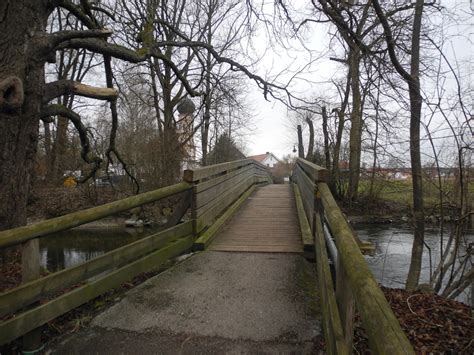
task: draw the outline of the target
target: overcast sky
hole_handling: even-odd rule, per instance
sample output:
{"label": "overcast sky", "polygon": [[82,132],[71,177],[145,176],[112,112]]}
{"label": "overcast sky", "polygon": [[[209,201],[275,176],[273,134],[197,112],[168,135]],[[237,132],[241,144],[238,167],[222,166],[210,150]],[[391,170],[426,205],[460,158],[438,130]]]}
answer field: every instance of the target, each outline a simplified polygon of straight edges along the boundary
{"label": "overcast sky", "polygon": [[[249,101],[254,103],[255,111],[255,129],[252,135],[247,137],[245,146],[247,153],[251,155],[260,154],[270,151],[280,158],[284,155],[292,153],[293,147],[297,140],[296,132],[289,121],[287,108],[282,104],[274,100],[269,102],[264,99],[262,93],[254,85],[249,94]],[[472,65],[473,61],[473,13],[470,7],[470,0],[445,0],[440,3],[450,9],[458,8],[467,20],[458,26],[446,30],[451,33],[459,35],[454,41],[449,54],[452,60],[455,52],[457,62],[462,64],[468,62],[467,67],[463,69],[462,79],[468,83],[472,83],[473,75]],[[286,66],[294,69],[303,67],[309,61],[309,57],[304,52],[298,51],[285,52],[282,48],[276,48],[272,51],[267,51],[264,59],[259,65],[258,72],[262,75],[279,72]],[[306,70],[302,77],[311,81],[313,83],[298,82],[298,89],[303,92],[320,94],[326,89],[324,83],[335,74],[337,67],[334,63],[329,61],[329,54],[325,54],[316,64]],[[327,28],[319,24],[317,29],[308,34],[306,43],[310,48],[324,51],[328,46],[328,39]],[[268,41],[263,31],[255,41],[259,47],[263,48]],[[315,127],[317,135],[319,127]]]}

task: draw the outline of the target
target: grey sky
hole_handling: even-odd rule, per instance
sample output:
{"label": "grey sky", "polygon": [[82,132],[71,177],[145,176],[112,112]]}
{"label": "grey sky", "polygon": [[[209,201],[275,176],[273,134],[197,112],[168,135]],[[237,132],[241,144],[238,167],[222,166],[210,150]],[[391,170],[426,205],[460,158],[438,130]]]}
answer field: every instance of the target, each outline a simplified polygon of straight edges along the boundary
{"label": "grey sky", "polygon": [[[252,136],[248,138],[246,147],[249,154],[258,154],[270,151],[279,157],[292,152],[293,145],[296,141],[296,133],[289,122],[287,108],[276,100],[265,101],[261,93],[255,88],[249,93],[249,99],[256,108],[256,130]],[[440,3],[462,17],[462,21],[455,26],[446,22],[440,23],[448,39],[444,47],[449,59],[454,65],[463,86],[472,89],[473,63],[473,32],[474,16],[470,5],[470,0],[445,0]],[[338,66],[329,61],[329,54],[325,54],[317,63],[301,74],[302,78],[312,82],[296,81],[293,89],[310,94],[323,94],[329,87],[323,83],[337,74]],[[267,52],[258,69],[260,75],[273,74],[280,72],[285,66],[295,70],[304,66],[309,60],[308,54],[295,50],[286,53],[282,48],[276,48]],[[323,25],[313,26],[312,32],[307,34],[308,41],[304,43],[310,48],[319,50],[321,52],[327,50],[329,37],[326,29]],[[431,122],[430,128],[436,130],[434,137],[441,137],[451,134],[447,130],[447,125],[442,124],[443,119],[439,117]],[[255,41],[262,49],[268,41],[263,31]],[[446,82],[446,89],[455,90],[455,83],[452,75],[447,75]],[[402,155],[406,154],[406,143],[396,147],[396,143],[393,148],[396,153]],[[453,148],[454,142],[446,142],[441,138],[435,140]],[[430,153],[426,142],[425,158],[429,158]],[[472,95],[465,100],[472,105]],[[430,96],[430,91],[428,89],[425,95]],[[425,110],[426,116],[427,121],[429,113]],[[425,82],[425,87],[429,88],[429,84]],[[340,76],[346,75],[342,72]],[[472,111],[472,107],[467,108]],[[450,121],[455,119],[450,117]]]}

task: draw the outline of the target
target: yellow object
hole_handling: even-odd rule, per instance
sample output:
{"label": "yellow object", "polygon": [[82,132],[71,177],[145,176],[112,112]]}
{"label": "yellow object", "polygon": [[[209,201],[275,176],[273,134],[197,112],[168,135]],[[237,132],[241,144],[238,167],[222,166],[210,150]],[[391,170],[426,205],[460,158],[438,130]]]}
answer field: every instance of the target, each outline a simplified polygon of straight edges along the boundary
{"label": "yellow object", "polygon": [[77,186],[77,183],[74,177],[70,176],[64,180],[63,186],[66,187],[73,187]]}

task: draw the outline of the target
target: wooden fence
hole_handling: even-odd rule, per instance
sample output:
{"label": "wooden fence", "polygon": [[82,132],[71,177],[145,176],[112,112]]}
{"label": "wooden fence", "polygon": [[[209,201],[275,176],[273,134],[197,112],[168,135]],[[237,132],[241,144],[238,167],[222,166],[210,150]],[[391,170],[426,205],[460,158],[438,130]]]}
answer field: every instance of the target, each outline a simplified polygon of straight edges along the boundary
{"label": "wooden fence", "polygon": [[[202,250],[208,246],[216,234],[217,230],[223,223],[253,191],[253,187],[258,184],[267,183],[271,182],[269,174],[265,166],[253,160],[246,159],[237,161],[219,164],[194,170],[185,171],[184,176],[184,180],[193,185],[193,197],[192,218],[194,222],[193,230],[195,235],[199,237],[195,244],[195,249]],[[222,217],[217,219],[218,215]]]}
{"label": "wooden fence", "polygon": [[[352,354],[352,342],[354,327],[354,314],[356,307],[369,340],[369,345],[374,354],[414,354],[414,351],[371,272],[361,252],[357,237],[336,203],[326,182],[327,170],[298,157],[291,180],[297,185],[297,192],[300,196],[307,221],[306,225],[315,241],[316,260],[323,319],[323,329],[329,354]],[[333,280],[330,269],[330,259],[335,267],[335,283]]]}
{"label": "wooden fence", "polygon": [[[121,212],[179,194],[183,194],[180,204],[166,226],[169,228],[114,250],[81,264],[22,284],[18,287],[0,294],[0,316],[7,320],[0,323],[0,345],[7,343],[37,328],[59,316],[91,300],[141,273],[158,267],[169,259],[179,255],[193,247],[197,237],[213,236],[219,227],[251,192],[256,184],[271,181],[264,166],[252,160],[242,160],[191,170],[186,170],[184,174],[184,182],[110,203],[30,225],[0,232],[0,248],[26,244],[36,239],[57,232],[62,231]],[[181,224],[177,224],[190,206],[192,219]],[[79,286],[65,293],[59,294],[72,286]],[[204,248],[207,243],[195,244]]]}

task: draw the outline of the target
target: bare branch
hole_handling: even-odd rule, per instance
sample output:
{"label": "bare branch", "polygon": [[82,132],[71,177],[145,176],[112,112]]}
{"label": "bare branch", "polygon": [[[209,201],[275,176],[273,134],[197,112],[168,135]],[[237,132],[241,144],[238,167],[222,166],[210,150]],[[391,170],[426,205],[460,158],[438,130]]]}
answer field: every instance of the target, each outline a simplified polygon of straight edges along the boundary
{"label": "bare branch", "polygon": [[113,34],[113,30],[105,28],[101,29],[93,30],[70,30],[60,31],[53,33],[49,36],[51,44],[55,47],[65,41],[77,38],[107,38]]}
{"label": "bare branch", "polygon": [[61,0],[58,2],[58,6],[63,8],[67,10],[72,14],[87,27],[91,29],[97,28],[96,27],[96,25],[94,21],[89,17],[87,15],[84,11],[82,11],[81,7],[76,5],[70,1],[68,0]]}
{"label": "bare branch", "polygon": [[342,58],[330,57],[329,59],[333,61],[339,62],[347,65],[348,63],[348,59]]}
{"label": "bare branch", "polygon": [[89,141],[88,133],[88,129],[83,125],[81,118],[77,113],[70,109],[62,105],[58,104],[54,104],[46,107],[40,112],[39,117],[41,119],[48,117],[55,116],[59,116],[67,118],[71,121],[78,132],[81,144],[81,156],[83,160],[89,164],[94,164],[93,171],[79,182],[83,182],[89,179],[99,169],[102,159],[98,157],[93,155],[91,151],[91,145]]}
{"label": "bare branch", "polygon": [[171,45],[177,47],[187,47],[202,48],[211,53],[211,54],[216,61],[220,63],[225,63],[230,65],[232,71],[240,71],[244,73],[247,77],[255,81],[259,88],[263,90],[265,99],[268,100],[268,94],[272,95],[271,89],[273,88],[278,89],[284,91],[289,95],[290,95],[286,88],[286,87],[270,83],[261,77],[257,75],[252,73],[243,65],[229,58],[221,56],[212,46],[207,43],[199,41],[173,42],[164,41],[156,44],[155,46],[158,47]]}
{"label": "bare branch", "polygon": [[98,53],[111,56],[115,58],[121,59],[133,63],[139,63],[143,61],[148,57],[148,53],[143,54],[119,45],[108,43],[102,40],[94,38],[76,38],[65,41],[58,46],[58,49],[70,48],[79,49],[86,49],[92,52]]}
{"label": "bare branch", "polygon": [[118,90],[111,88],[107,88],[95,87],[84,84],[71,80],[60,80],[46,84],[44,93],[43,98],[43,102],[46,103],[50,102],[51,100],[60,96],[72,94],[95,99],[102,100],[115,100],[118,95]]}
{"label": "bare branch", "polygon": [[[110,107],[112,119],[112,125],[109,140],[109,146],[106,152],[107,160],[107,164],[106,171],[108,171],[109,164],[113,162],[112,154],[114,154],[118,160],[121,164],[123,169],[133,182],[136,187],[135,193],[138,194],[140,190],[140,186],[138,181],[129,169],[125,161],[121,156],[116,147],[115,143],[118,126],[117,100],[110,101]],[[113,90],[113,74],[111,64],[111,57],[107,55],[104,55],[104,65],[106,77],[107,86],[109,90]]]}
{"label": "bare branch", "polygon": [[474,279],[474,267],[471,267],[469,271],[462,277],[458,280],[445,289],[442,294],[443,297],[447,297],[451,299],[455,298],[463,291],[468,287],[469,287]]}
{"label": "bare branch", "polygon": [[[180,79],[189,95],[194,96],[198,96],[202,94],[194,90],[174,62],[164,55],[158,52],[144,48],[142,53],[139,51],[134,51],[123,46],[108,43],[102,40],[94,38],[83,39],[77,38],[63,42],[58,48],[73,48],[78,49],[83,48],[93,52],[98,53],[127,61],[133,63],[138,63],[143,62],[151,56],[158,58],[168,65],[172,70]],[[172,44],[176,44],[173,41]]]}
{"label": "bare branch", "polygon": [[108,17],[114,21],[116,21],[116,19],[114,15],[112,13],[105,9],[97,6],[91,6],[90,8],[95,11],[100,12],[104,14]]}
{"label": "bare branch", "polygon": [[413,78],[411,76],[403,67],[399,61],[397,56],[395,52],[395,40],[394,40],[390,25],[387,20],[387,18],[382,9],[379,3],[379,0],[373,0],[372,3],[376,13],[382,26],[384,30],[384,33],[386,40],[388,52],[393,65],[397,71],[408,83],[412,82]]}

